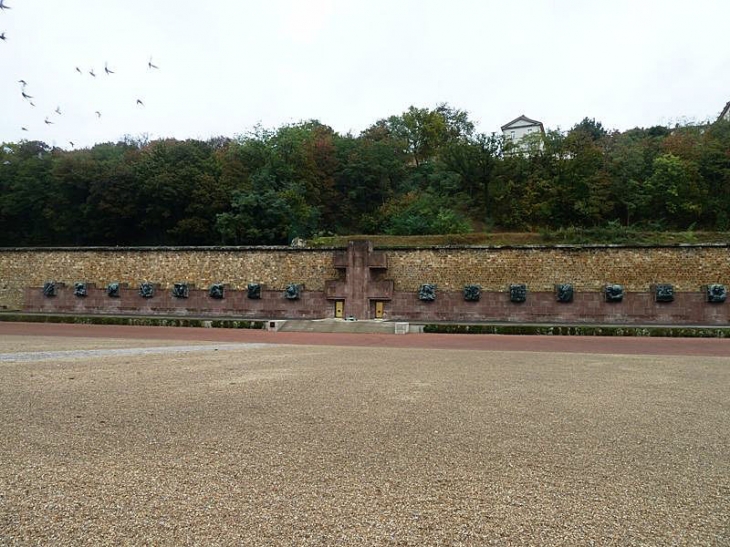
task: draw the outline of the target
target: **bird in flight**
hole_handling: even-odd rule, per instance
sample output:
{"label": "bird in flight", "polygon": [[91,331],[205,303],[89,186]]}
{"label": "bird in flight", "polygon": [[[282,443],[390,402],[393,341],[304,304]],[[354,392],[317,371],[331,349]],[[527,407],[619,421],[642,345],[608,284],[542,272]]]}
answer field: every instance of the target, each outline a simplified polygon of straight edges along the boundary
{"label": "bird in flight", "polygon": [[137,106],[138,105],[144,106],[144,102],[143,104],[142,100],[138,99],[136,101]]}
{"label": "bird in flight", "polygon": [[29,104],[33,107],[37,106],[31,101],[29,101]]}
{"label": "bird in flight", "polygon": [[2,32],[0,35],[0,40],[6,41],[7,39],[5,33],[6,32]]}
{"label": "bird in flight", "polygon": [[46,119],[44,121],[45,124],[49,125],[53,124],[53,122],[49,120],[48,120],[47,116]]}
{"label": "bird in flight", "polygon": [[61,115],[62,114],[60,108],[60,106],[57,106],[57,109],[56,107],[55,112],[59,115]]}
{"label": "bird in flight", "polygon": [[80,68],[79,67],[75,67],[75,70],[80,74],[82,74],[82,72]]}
{"label": "bird in flight", "polygon": [[95,111],[95,113],[99,119],[101,116],[101,112],[99,111]]}
{"label": "bird in flight", "polygon": [[72,148],[75,146],[73,141],[69,141],[70,144]]}
{"label": "bird in flight", "polygon": [[24,80],[22,79],[18,81],[18,83],[22,83],[21,84],[24,89],[27,85],[27,82]]}
{"label": "bird in flight", "polygon": [[33,97],[25,93],[25,91],[21,91],[21,93],[24,99],[29,99],[33,98]]}
{"label": "bird in flight", "polygon": [[21,130],[23,131],[27,131],[29,130],[25,127],[21,127]]}
{"label": "bird in flight", "polygon": [[89,70],[89,74],[93,77],[96,77],[96,74],[94,72],[93,68]]}
{"label": "bird in flight", "polygon": [[160,68],[152,63],[152,58],[151,56],[148,62],[148,68],[151,69],[158,69]]}
{"label": "bird in flight", "polygon": [[105,63],[105,67],[104,68],[105,72],[107,75],[112,74],[116,73],[115,72],[109,69],[107,63]]}
{"label": "bird in flight", "polygon": [[4,0],[0,0],[0,10],[11,9],[13,9],[9,6],[5,5]]}

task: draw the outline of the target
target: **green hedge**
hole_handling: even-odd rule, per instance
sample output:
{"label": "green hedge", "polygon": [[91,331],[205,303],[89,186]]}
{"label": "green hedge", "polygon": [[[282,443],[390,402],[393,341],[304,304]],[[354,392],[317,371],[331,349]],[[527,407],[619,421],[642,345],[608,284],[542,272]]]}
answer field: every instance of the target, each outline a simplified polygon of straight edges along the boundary
{"label": "green hedge", "polygon": [[56,315],[2,313],[0,317],[0,321],[81,324],[116,325],[187,327],[213,328],[250,329],[261,329],[265,328],[265,322],[261,321],[229,319],[216,319],[212,320],[195,318],[138,317],[110,316],[92,316]]}
{"label": "green hedge", "polygon": [[490,334],[523,335],[592,336],[623,336],[646,337],[677,337],[700,338],[730,338],[730,327],[648,326],[594,326],[588,325],[572,326],[556,325],[552,326],[540,325],[493,325],[443,324],[425,324],[423,332],[430,333]]}

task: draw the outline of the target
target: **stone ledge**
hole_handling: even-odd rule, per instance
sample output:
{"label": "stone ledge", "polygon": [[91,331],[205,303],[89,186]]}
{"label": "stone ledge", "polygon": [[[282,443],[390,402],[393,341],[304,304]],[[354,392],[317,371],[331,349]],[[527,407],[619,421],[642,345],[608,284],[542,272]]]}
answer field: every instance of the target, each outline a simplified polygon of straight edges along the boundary
{"label": "stone ledge", "polygon": [[470,250],[488,250],[492,251],[509,250],[586,250],[609,249],[666,249],[723,248],[730,249],[730,242],[728,243],[695,243],[657,244],[537,244],[515,245],[451,245],[429,246],[413,246],[409,247],[395,246],[374,246],[375,249],[385,251],[435,251]]}
{"label": "stone ledge", "polygon": [[224,318],[216,319],[159,317],[137,316],[115,316],[105,315],[85,316],[66,314],[40,314],[12,313],[2,312],[0,316],[0,322],[58,323],[75,324],[122,325],[145,326],[188,327],[214,328],[253,329],[263,329],[266,325],[264,321]]}
{"label": "stone ledge", "polygon": [[[509,324],[483,323],[477,324],[444,322],[440,323],[428,323],[416,322],[409,325],[408,333],[478,334],[577,336],[703,338],[730,338],[730,327],[622,325],[574,324]],[[253,329],[265,329],[268,325],[268,321],[255,321],[230,318],[214,319],[129,316],[87,316],[52,314],[30,314],[1,312],[0,322],[25,322],[118,325],[186,327]],[[397,329],[399,325],[408,325],[404,322],[390,323]]]}
{"label": "stone ledge", "polygon": [[482,334],[570,336],[636,337],[706,338],[730,338],[730,327],[674,326],[593,325],[567,325],[505,324],[465,324],[443,323],[423,324],[423,332],[428,333],[459,334]]}
{"label": "stone ledge", "polygon": [[[113,246],[91,246],[83,247],[67,246],[49,247],[45,246],[33,247],[0,247],[0,252],[120,252],[199,252],[214,251],[218,252],[255,251],[269,251],[298,253],[305,252],[332,252],[346,250],[347,246],[295,247],[283,245],[279,246]],[[565,250],[626,249],[655,249],[730,248],[730,242],[725,243],[686,243],[664,244],[546,244],[504,245],[465,245],[407,246],[382,246],[374,245],[374,249],[385,251],[460,250],[548,250],[552,249]]]}
{"label": "stone ledge", "polygon": [[302,247],[280,246],[137,246],[122,246],[114,247],[104,246],[70,247],[60,246],[58,247],[0,247],[0,253],[5,252],[208,252],[212,251],[219,252],[250,252],[269,251],[298,253],[305,252],[325,252],[342,250],[342,247]]}

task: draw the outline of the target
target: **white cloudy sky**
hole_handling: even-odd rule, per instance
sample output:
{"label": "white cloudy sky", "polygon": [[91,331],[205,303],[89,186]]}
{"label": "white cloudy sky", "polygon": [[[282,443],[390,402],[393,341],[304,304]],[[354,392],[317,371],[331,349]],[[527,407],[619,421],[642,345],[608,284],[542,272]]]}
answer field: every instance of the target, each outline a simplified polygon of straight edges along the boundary
{"label": "white cloudy sky", "polygon": [[[721,0],[259,0],[4,0],[12,9],[0,12],[0,31],[8,38],[0,44],[0,142],[35,138],[67,149],[71,140],[79,147],[145,133],[151,138],[204,138],[245,133],[258,123],[266,127],[315,118],[341,132],[358,133],[378,119],[403,112],[408,106],[431,107],[443,102],[468,111],[480,130],[489,133],[521,113],[540,120],[548,127],[566,129],[586,116],[598,119],[609,128],[623,129],[716,117],[730,95],[730,1]],[[26,79],[35,107],[22,98],[19,79]],[[151,56],[159,71],[146,67]],[[117,73],[106,76],[104,63]],[[93,67],[96,79],[86,72]]]}

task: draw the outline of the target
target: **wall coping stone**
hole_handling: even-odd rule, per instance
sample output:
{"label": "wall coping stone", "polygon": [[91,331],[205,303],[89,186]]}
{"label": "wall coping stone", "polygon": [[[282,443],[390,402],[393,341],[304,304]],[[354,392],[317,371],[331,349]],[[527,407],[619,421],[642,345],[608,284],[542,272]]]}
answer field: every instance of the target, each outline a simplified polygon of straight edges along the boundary
{"label": "wall coping stone", "polygon": [[118,246],[114,247],[104,246],[90,246],[86,247],[0,247],[0,253],[7,252],[202,252],[252,252],[269,251],[298,253],[305,252],[321,252],[342,250],[347,247],[301,247],[279,246],[140,246],[136,247],[128,246]]}
{"label": "wall coping stone", "polygon": [[[339,251],[348,248],[337,246],[315,247],[268,246],[114,246],[90,246],[86,247],[0,247],[0,253],[7,252],[185,252],[215,251],[220,252],[254,252],[269,251],[299,253],[306,252],[316,252]],[[668,244],[590,244],[518,245],[447,245],[425,246],[375,246],[376,249],[386,251],[415,251],[432,250],[440,251],[463,250],[490,250],[494,251],[507,250],[572,250],[576,251],[602,249],[679,249],[730,248],[730,243],[690,243]]]}
{"label": "wall coping stone", "polygon": [[608,249],[673,249],[730,248],[730,243],[680,243],[678,244],[571,244],[537,245],[533,244],[527,245],[449,245],[404,247],[394,246],[374,247],[379,250],[390,251],[411,251],[434,250],[442,251],[459,250],[491,250],[495,251],[504,250],[574,250],[578,251],[585,250]]}

